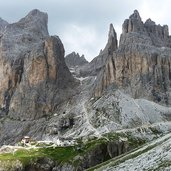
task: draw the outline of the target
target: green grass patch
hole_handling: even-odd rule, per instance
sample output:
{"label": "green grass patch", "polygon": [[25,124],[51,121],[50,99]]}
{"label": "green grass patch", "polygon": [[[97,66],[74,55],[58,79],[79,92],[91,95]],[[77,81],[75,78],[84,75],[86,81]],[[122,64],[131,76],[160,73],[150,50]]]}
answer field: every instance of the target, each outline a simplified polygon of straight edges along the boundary
{"label": "green grass patch", "polygon": [[41,148],[25,150],[18,150],[14,153],[8,153],[0,154],[0,160],[1,162],[10,161],[16,161],[18,160],[22,162],[23,166],[25,166],[32,163],[36,161],[40,158],[47,157],[52,159],[55,161],[62,162],[66,162],[68,161],[77,155],[77,152],[74,147],[54,147],[56,148],[50,147],[46,147],[48,148]]}
{"label": "green grass patch", "polygon": [[[107,134],[100,138],[99,139],[95,138],[90,139],[85,142],[80,139],[77,141],[77,145],[73,146],[57,147],[50,146],[53,144],[46,145],[48,144],[37,144],[35,145],[39,148],[23,149],[19,149],[14,153],[6,153],[0,154],[0,162],[4,162],[13,163],[16,161],[20,161],[24,167],[33,163],[44,157],[52,159],[53,161],[57,161],[59,163],[69,163],[76,167],[80,164],[81,160],[80,159],[90,154],[93,150],[97,150],[99,148],[106,148],[109,142],[118,142],[122,139],[120,138],[125,138],[128,143],[130,149],[132,149],[145,143],[145,141],[140,139],[135,138],[130,135],[117,133],[109,133],[111,134]],[[105,161],[110,159],[109,157],[111,156],[107,155],[105,157]]]}

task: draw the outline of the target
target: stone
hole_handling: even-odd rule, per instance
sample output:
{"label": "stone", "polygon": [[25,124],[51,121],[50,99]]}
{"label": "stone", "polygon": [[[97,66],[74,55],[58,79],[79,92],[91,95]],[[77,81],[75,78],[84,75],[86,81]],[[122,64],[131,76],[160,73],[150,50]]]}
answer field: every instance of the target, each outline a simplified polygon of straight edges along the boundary
{"label": "stone", "polygon": [[[41,12],[38,10],[33,10],[25,17],[15,23],[9,24],[5,23],[4,31],[0,40],[0,80],[1,78],[0,87],[0,117],[9,118],[17,124],[19,124],[15,121],[31,121],[49,117],[54,114],[59,104],[61,104],[76,92],[73,88],[77,85],[77,81],[74,79],[65,63],[64,55],[65,51],[62,42],[58,36],[49,36],[47,28],[48,17],[46,13]],[[2,126],[0,137],[2,138],[3,134],[12,126]],[[9,133],[8,137],[15,137],[19,133]],[[4,121],[4,125],[11,122]],[[21,129],[25,130],[24,125]],[[28,122],[25,126],[27,127]]]}
{"label": "stone", "polygon": [[103,68],[109,55],[112,55],[114,51],[118,48],[118,42],[116,33],[112,24],[110,24],[109,28],[108,39],[107,43],[104,49],[100,51],[100,54],[96,57],[88,64],[85,65],[80,68],[79,69],[79,73],[80,75],[85,77],[86,76],[91,76],[89,75],[93,76],[96,75],[100,72],[101,68]]}
{"label": "stone", "polygon": [[143,23],[140,16],[138,11],[136,9],[133,14],[128,18],[130,19],[125,20],[124,24],[123,25],[123,33],[136,32],[143,32],[144,30]]}
{"label": "stone", "polygon": [[103,51],[100,52],[101,56],[103,54],[111,55],[118,47],[118,44],[117,35],[114,29],[113,24],[110,24],[108,36],[108,41]]}
{"label": "stone", "polygon": [[[145,43],[151,45],[153,45],[159,47],[170,47],[171,36],[170,38],[168,29],[169,30],[167,25],[162,26],[160,25],[156,25],[156,23],[150,19],[146,19],[148,20],[144,23],[143,23],[139,14],[137,10],[135,10],[133,14],[127,19],[124,22],[122,26],[122,34],[120,40],[120,45],[127,43],[127,44],[133,42],[140,41],[138,42]],[[124,42],[127,41],[127,37],[129,37],[129,42]]]}
{"label": "stone", "polygon": [[8,22],[4,20],[1,18],[0,19],[0,38],[2,35],[2,33],[7,25],[8,25]]}

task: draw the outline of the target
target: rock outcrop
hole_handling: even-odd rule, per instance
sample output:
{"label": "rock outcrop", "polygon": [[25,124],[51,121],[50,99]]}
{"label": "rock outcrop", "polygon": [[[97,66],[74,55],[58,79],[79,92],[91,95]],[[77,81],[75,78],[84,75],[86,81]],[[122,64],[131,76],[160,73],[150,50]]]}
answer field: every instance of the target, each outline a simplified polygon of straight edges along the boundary
{"label": "rock outcrop", "polygon": [[104,49],[104,51],[103,49],[100,53],[100,55],[105,54],[108,56],[113,54],[114,50],[115,52],[118,47],[118,44],[117,35],[113,26],[113,24],[110,24],[109,29],[108,37],[108,41]]}
{"label": "rock outcrop", "polygon": [[[6,118],[7,116],[9,120],[4,122],[1,126],[1,130],[0,137],[7,132],[7,136],[10,131],[7,129],[14,129],[14,125],[23,124],[19,121],[30,121],[43,118],[50,117],[57,108],[59,104],[68,99],[73,94],[74,90],[72,90],[76,83],[68,68],[65,63],[64,54],[64,47],[58,36],[49,36],[47,26],[48,17],[46,13],[43,13],[38,10],[33,10],[25,17],[16,23],[10,24],[5,23],[4,30],[0,38],[0,109],[0,116]],[[27,124],[20,129],[26,130]],[[13,121],[13,125],[9,123]]]}
{"label": "rock outcrop", "polygon": [[[47,29],[47,15],[37,10],[33,10],[27,16],[16,23],[10,24],[0,20],[1,37],[0,38],[0,80],[0,144],[13,144],[20,141],[23,136],[27,134],[34,139],[55,142],[57,145],[60,140],[68,139],[68,143],[64,141],[60,144],[69,145],[72,138],[78,140],[78,145],[67,148],[64,154],[59,146],[59,151],[55,151],[55,145],[49,146],[50,151],[46,148],[38,148],[42,152],[33,160],[35,152],[31,156],[29,162],[17,155],[18,153],[13,154],[12,160],[4,160],[0,161],[0,169],[11,164],[18,170],[83,170],[126,152],[131,149],[130,144],[134,148],[141,144],[141,140],[151,140],[169,131],[171,127],[171,108],[157,104],[171,105],[171,65],[171,57],[170,38],[167,26],[163,26],[157,25],[149,19],[144,24],[137,10],[124,22],[119,47],[118,46],[117,36],[112,24],[110,26],[107,45],[93,61],[85,64],[78,67],[79,75],[88,77],[83,78],[76,75],[74,79],[65,63],[63,44],[58,36],[49,36]],[[112,132],[121,133],[124,137],[115,135],[110,138]],[[84,145],[80,140],[82,139],[89,142]],[[76,67],[77,60],[71,66]],[[137,141],[134,141],[132,135],[135,135]],[[80,81],[78,87],[76,79]],[[20,158],[14,160],[15,155]],[[139,142],[138,137],[143,137]],[[97,142],[93,142],[97,136]],[[73,56],[78,56],[73,52]],[[126,134],[130,136],[125,137]]]}
{"label": "rock outcrop", "polygon": [[171,104],[170,84],[171,82],[171,69],[170,65],[171,59],[171,45],[170,41],[171,39],[168,32],[168,26],[155,25],[155,23],[149,19],[144,23],[142,21],[138,12],[135,10],[133,14],[126,20],[124,22],[118,50],[114,52],[112,56],[109,57],[104,70],[102,71],[96,87],[95,96],[101,96],[103,91],[112,84],[116,89],[116,87],[124,91],[129,94],[134,98],[144,98],[160,103],[167,105]]}
{"label": "rock outcrop", "polygon": [[72,53],[67,55],[65,58],[66,66],[67,64],[68,68],[79,66],[81,66],[86,64],[89,62],[85,59],[84,55],[80,56],[78,53],[72,52]]}
{"label": "rock outcrop", "polygon": [[156,25],[155,22],[150,19],[146,19],[148,20],[144,23],[143,23],[139,14],[137,10],[135,10],[133,14],[127,19],[124,22],[122,26],[122,34],[120,40],[120,45],[124,44],[135,43],[139,43],[151,45],[157,47],[170,47],[171,45],[171,38],[169,35],[168,26],[166,25],[162,26],[160,25]]}
{"label": "rock outcrop", "polygon": [[9,23],[1,18],[0,19],[0,38],[1,36],[1,35],[5,28],[8,24]]}
{"label": "rock outcrop", "polygon": [[108,56],[112,55],[114,51],[118,48],[118,42],[116,33],[112,24],[110,24],[108,36],[108,41],[104,49],[100,51],[99,55],[93,59],[90,63],[85,65],[82,67],[81,67],[79,71],[81,76],[86,76],[91,75],[93,76],[98,75],[98,74],[100,71],[105,65],[108,58]]}

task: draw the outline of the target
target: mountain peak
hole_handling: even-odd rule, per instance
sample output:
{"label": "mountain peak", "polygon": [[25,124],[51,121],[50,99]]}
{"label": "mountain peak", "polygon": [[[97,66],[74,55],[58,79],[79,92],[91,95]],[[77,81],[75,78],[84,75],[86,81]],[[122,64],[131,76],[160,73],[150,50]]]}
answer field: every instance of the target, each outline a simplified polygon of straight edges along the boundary
{"label": "mountain peak", "polygon": [[116,32],[115,32],[112,22],[109,27],[109,32],[108,37],[110,38],[111,37],[115,37],[116,36]]}
{"label": "mountain peak", "polygon": [[134,13],[129,17],[132,19],[142,20],[141,19],[141,18],[139,14],[138,10],[134,10]]}
{"label": "mountain peak", "polygon": [[102,54],[109,54],[109,55],[113,53],[117,48],[118,46],[117,35],[113,26],[113,24],[110,24],[109,29],[108,37],[108,41],[104,49],[101,53]]}
{"label": "mountain peak", "polygon": [[0,17],[0,31],[1,31],[6,27],[4,26],[8,25],[8,22],[4,20]]}
{"label": "mountain peak", "polygon": [[145,25],[147,24],[150,25],[155,25],[156,23],[149,18],[149,19],[146,20]]}
{"label": "mountain peak", "polygon": [[33,30],[34,33],[35,31],[36,29],[38,33],[39,31],[43,37],[49,36],[48,29],[48,25],[47,27],[48,21],[48,17],[47,13],[42,12],[37,9],[33,9],[35,10],[30,11],[27,15],[16,23],[13,24],[15,24],[23,26],[24,28],[28,28],[29,30]]}
{"label": "mountain peak", "polygon": [[131,32],[144,32],[144,26],[138,11],[136,10],[134,10],[134,13],[128,18],[130,19],[126,19],[123,24],[122,27],[122,32],[123,34]]}
{"label": "mountain peak", "polygon": [[73,52],[69,54],[65,57],[65,60],[66,64],[69,68],[77,66],[81,66],[89,62],[85,59],[84,55],[80,56],[79,53]]}
{"label": "mountain peak", "polygon": [[34,15],[32,16],[38,15],[44,13],[42,12],[41,11],[37,9],[34,9],[30,11],[28,15]]}
{"label": "mountain peak", "polygon": [[35,10],[30,11],[25,17],[20,20],[20,22],[26,21],[29,22],[33,22],[37,20],[40,20],[45,22],[46,25],[48,21],[48,17],[47,13],[42,12],[37,9],[33,9]]}

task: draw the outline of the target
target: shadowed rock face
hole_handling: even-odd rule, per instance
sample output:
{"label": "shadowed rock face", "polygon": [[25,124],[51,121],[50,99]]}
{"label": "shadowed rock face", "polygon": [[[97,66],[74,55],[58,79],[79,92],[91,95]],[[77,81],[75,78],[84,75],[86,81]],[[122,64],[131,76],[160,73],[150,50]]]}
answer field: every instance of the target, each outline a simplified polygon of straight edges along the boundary
{"label": "shadowed rock face", "polygon": [[171,70],[170,66],[171,58],[171,48],[170,37],[168,31],[168,26],[163,26],[157,25],[149,19],[144,23],[142,22],[140,17],[138,11],[135,10],[133,14],[128,19],[124,21],[120,43],[118,50],[113,53],[113,55],[108,58],[105,68],[100,74],[96,88],[95,96],[101,96],[103,91],[110,85],[114,83],[114,86],[124,90],[127,93],[131,95],[135,98],[143,97],[159,103],[171,105],[170,85],[171,81]]}
{"label": "shadowed rock face", "polygon": [[27,16],[16,23],[10,24],[5,24],[6,26],[0,39],[0,87],[0,97],[1,115],[8,115],[10,118],[20,120],[31,120],[40,118],[53,112],[61,102],[69,97],[72,93],[71,89],[75,84],[75,82],[65,63],[64,56],[64,47],[58,36],[49,36],[47,28],[47,14],[41,12],[37,10],[32,10]]}

